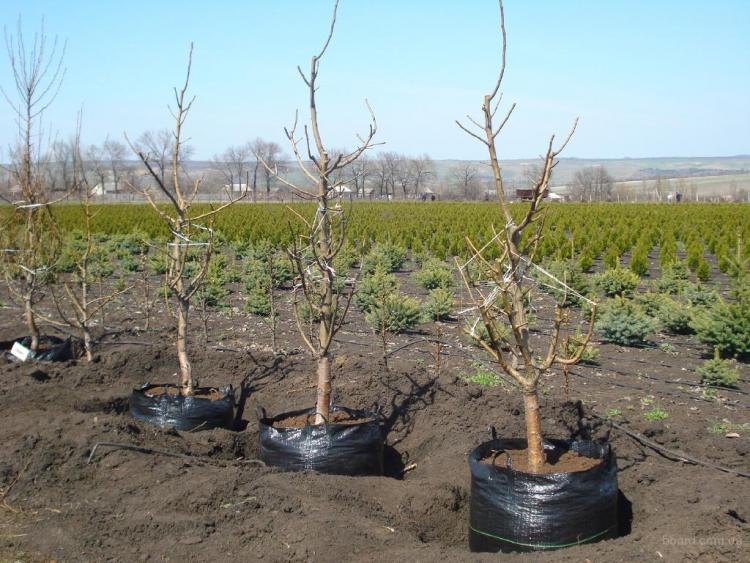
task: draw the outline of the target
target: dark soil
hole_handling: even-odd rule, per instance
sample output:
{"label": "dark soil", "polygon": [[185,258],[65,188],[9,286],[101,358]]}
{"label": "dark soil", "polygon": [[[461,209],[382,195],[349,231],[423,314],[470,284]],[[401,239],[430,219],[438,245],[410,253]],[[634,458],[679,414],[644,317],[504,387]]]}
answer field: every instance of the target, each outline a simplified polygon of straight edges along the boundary
{"label": "dark soil", "polygon": [[[175,397],[181,395],[183,387],[175,386],[153,386],[143,393],[148,397],[154,397],[164,395]],[[208,388],[195,388],[193,391],[192,396],[213,401],[223,400],[226,396],[226,394],[216,389]]]}
{"label": "dark soil", "polygon": [[[690,337],[654,334],[651,346],[636,349],[597,343],[601,353],[597,364],[572,368],[569,401],[564,400],[561,373],[550,373],[542,382],[543,431],[548,438],[608,439],[618,457],[622,537],[558,551],[521,555],[470,554],[468,550],[469,451],[488,438],[490,426],[502,437],[524,437],[523,403],[520,394],[504,385],[485,387],[465,381],[481,365],[493,367],[461,334],[459,322],[423,325],[418,332],[391,338],[387,370],[379,346],[355,310],[333,350],[334,402],[358,410],[382,406],[387,436],[385,477],[347,477],[305,473],[292,474],[236,461],[258,458],[257,405],[273,414],[308,408],[314,401],[315,364],[304,353],[285,299],[279,326],[278,347],[286,353],[274,357],[267,323],[240,310],[243,297],[234,293],[229,309],[210,312],[206,342],[196,315],[191,356],[194,374],[202,386],[235,386],[238,408],[236,428],[187,433],[159,429],[131,419],[127,410],[130,391],[149,381],[176,381],[177,363],[168,316],[157,302],[147,331],[136,296],[109,313],[99,330],[95,362],[80,360],[56,363],[0,363],[0,412],[2,416],[0,459],[0,560],[14,561],[416,561],[642,561],[747,561],[750,542],[750,479],[675,459],[641,444],[608,425],[607,417],[667,448],[738,471],[749,472],[750,449],[750,368],[741,363],[739,388],[705,395],[695,370],[711,352]],[[0,341],[9,341],[24,333],[18,310],[0,308]],[[178,457],[101,446],[88,464],[92,447],[99,442],[127,444],[185,456]],[[658,405],[669,417],[651,422],[644,416]],[[405,274],[399,274],[411,294],[422,295]],[[446,344],[439,349],[429,339],[439,336]],[[543,330],[531,338],[544,339]]]}
{"label": "dark soil", "polygon": [[[574,452],[564,451],[554,456],[548,454],[545,462],[536,473],[541,474],[548,474],[586,471],[600,464],[602,460],[582,456]],[[494,452],[480,462],[503,468],[510,467],[514,470],[523,473],[530,473],[528,450],[505,450],[501,452]]]}
{"label": "dark soil", "polygon": [[[314,420],[315,416],[312,414],[310,415],[301,415],[285,417],[274,421],[273,428],[302,428],[309,425],[314,425]],[[355,417],[344,411],[335,411],[330,413],[328,420],[329,424],[347,425],[351,426],[371,422],[372,418]]]}

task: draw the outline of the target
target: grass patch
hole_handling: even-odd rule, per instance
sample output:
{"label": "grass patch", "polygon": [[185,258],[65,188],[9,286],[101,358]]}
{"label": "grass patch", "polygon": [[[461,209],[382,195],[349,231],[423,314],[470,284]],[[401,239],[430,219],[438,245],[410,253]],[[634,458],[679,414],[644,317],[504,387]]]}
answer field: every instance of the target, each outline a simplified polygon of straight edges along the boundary
{"label": "grass patch", "polygon": [[650,421],[660,421],[665,420],[669,416],[667,412],[660,407],[653,407],[650,411],[645,412],[643,416],[645,420]]}
{"label": "grass patch", "polygon": [[484,367],[481,363],[476,361],[471,363],[475,372],[468,374],[462,374],[461,379],[469,383],[476,384],[486,387],[507,386],[506,382],[500,376]]}

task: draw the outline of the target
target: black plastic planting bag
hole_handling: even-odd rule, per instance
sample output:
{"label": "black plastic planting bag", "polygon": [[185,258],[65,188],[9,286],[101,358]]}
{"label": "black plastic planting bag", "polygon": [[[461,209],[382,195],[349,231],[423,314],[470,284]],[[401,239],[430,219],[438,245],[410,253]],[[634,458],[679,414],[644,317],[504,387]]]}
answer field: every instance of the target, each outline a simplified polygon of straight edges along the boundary
{"label": "black plastic planting bag", "polygon": [[602,463],[586,471],[545,474],[530,474],[480,461],[494,451],[526,448],[526,440],[514,439],[495,439],[482,444],[469,454],[469,463],[472,476],[470,510],[469,544],[472,552],[522,551],[551,550],[616,537],[618,529],[618,489],[616,457],[609,446],[586,441],[548,440],[552,446],[573,451],[587,457],[602,459]]}
{"label": "black plastic planting bag", "polygon": [[202,430],[221,427],[228,428],[233,424],[234,398],[231,385],[220,391],[212,388],[197,387],[194,391],[205,392],[218,391],[223,396],[217,400],[196,396],[184,396],[180,394],[172,395],[166,393],[150,396],[149,391],[154,388],[174,388],[178,386],[165,384],[161,385],[153,385],[147,383],[140,388],[133,390],[129,400],[129,409],[132,416],[137,419],[162,427],[172,427],[177,430],[186,431]]}
{"label": "black plastic planting bag", "polygon": [[[66,361],[73,358],[73,352],[71,339],[62,339],[57,337],[44,335],[39,337],[39,345],[41,349],[37,351],[30,351],[27,360],[40,361]],[[32,338],[29,336],[18,340],[17,342],[26,348],[30,347]],[[21,361],[9,352],[9,351],[4,354],[11,361]]]}
{"label": "black plastic planting bag", "polygon": [[259,419],[260,437],[260,459],[270,465],[293,471],[314,470],[322,473],[354,476],[383,475],[383,456],[384,442],[379,414],[373,412],[352,410],[334,406],[330,412],[344,411],[354,418],[371,419],[357,424],[323,423],[318,425],[308,424],[301,428],[274,428],[274,422],[291,417],[306,415],[309,423],[314,420],[315,412],[314,408],[285,413],[269,418],[264,411]]}

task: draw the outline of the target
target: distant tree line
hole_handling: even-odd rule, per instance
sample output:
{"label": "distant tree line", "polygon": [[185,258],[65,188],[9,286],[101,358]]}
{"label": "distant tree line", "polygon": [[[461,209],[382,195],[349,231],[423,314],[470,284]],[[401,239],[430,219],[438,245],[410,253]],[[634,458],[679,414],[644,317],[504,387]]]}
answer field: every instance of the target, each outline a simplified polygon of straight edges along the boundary
{"label": "distant tree line", "polygon": [[[460,161],[440,171],[429,155],[410,156],[394,151],[384,151],[372,156],[364,155],[339,178],[347,188],[346,195],[354,199],[444,199],[485,201],[494,199],[489,168],[484,163],[476,161]],[[291,200],[293,195],[262,162],[281,173],[289,172],[289,157],[276,142],[257,138],[244,144],[229,147],[206,163],[193,162],[194,149],[186,144],[181,147],[179,176],[184,179],[200,176],[206,193],[224,196],[247,190],[249,201]],[[126,143],[108,137],[101,143],[81,148],[76,155],[76,139],[53,141],[44,160],[44,176],[51,192],[62,193],[70,191],[77,173],[83,175],[94,196],[113,195],[122,198],[135,197],[148,180]],[[600,202],[675,201],[678,192],[682,201],[747,201],[747,191],[733,185],[727,194],[700,195],[696,184],[685,178],[672,179],[662,176],[628,182],[616,181],[604,165],[580,167],[563,191],[569,201]],[[132,144],[137,150],[149,155],[155,171],[167,187],[172,183],[172,164],[173,136],[168,130],[145,131]],[[503,171],[510,189],[510,197],[532,185],[539,172],[539,166],[531,165],[514,177]],[[19,189],[5,168],[0,167],[0,195],[13,196]],[[349,153],[343,148],[332,151],[333,156]]]}

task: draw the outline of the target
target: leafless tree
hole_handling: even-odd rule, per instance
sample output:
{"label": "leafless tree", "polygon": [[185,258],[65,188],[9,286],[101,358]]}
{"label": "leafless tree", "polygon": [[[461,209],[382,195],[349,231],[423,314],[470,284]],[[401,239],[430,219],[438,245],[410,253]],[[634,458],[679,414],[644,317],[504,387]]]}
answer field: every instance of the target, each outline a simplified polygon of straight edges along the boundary
{"label": "leafless tree", "polygon": [[13,195],[12,212],[6,215],[6,223],[0,231],[0,259],[11,296],[23,306],[25,320],[31,337],[30,350],[38,351],[40,332],[37,324],[35,307],[41,297],[41,290],[50,279],[52,269],[58,257],[61,243],[55,219],[50,208],[52,203],[49,192],[48,175],[50,156],[44,146],[43,115],[57,96],[65,74],[63,66],[65,44],[60,45],[56,37],[50,44],[45,33],[43,21],[30,46],[25,42],[19,17],[15,37],[5,30],[4,38],[11,71],[12,87],[0,89],[14,115],[18,130],[18,137],[9,168],[10,175],[20,191],[20,201]]}
{"label": "leafless tree", "polygon": [[265,146],[266,142],[262,138],[257,138],[248,144],[254,159],[252,170],[251,190],[252,192],[253,201],[256,201],[257,195],[257,188],[259,176],[265,174],[265,170],[260,161],[255,155],[265,155]]}
{"label": "leafless tree", "polygon": [[65,280],[63,284],[70,307],[66,308],[56,294],[53,287],[51,294],[60,320],[48,317],[41,317],[47,322],[64,329],[69,328],[77,332],[83,342],[85,356],[88,361],[93,360],[93,340],[91,331],[94,319],[109,304],[118,297],[130,290],[131,286],[94,295],[93,286],[94,275],[92,271],[96,262],[106,258],[95,247],[93,236],[93,223],[96,213],[93,207],[95,196],[94,188],[85,175],[84,164],[80,151],[80,116],[75,137],[69,144],[72,149],[70,156],[70,166],[72,177],[72,189],[78,196],[83,216],[83,222],[80,226],[83,233],[82,247],[74,250],[75,269],[72,284]]}
{"label": "leafless tree", "polygon": [[47,171],[47,180],[49,188],[51,192],[65,192],[69,191],[73,181],[72,161],[74,160],[72,154],[72,142],[60,140],[55,140],[52,144],[50,150],[50,165]]}
{"label": "leafless tree", "polygon": [[425,186],[430,177],[434,176],[435,172],[434,163],[432,159],[426,154],[409,159],[408,167],[409,166],[414,187],[414,192],[415,196],[420,196],[420,188]]}
{"label": "leafless tree", "polygon": [[[309,125],[304,125],[301,139],[297,134],[298,118],[296,114],[293,127],[284,129],[294,157],[309,187],[302,187],[279,175],[278,169],[262,159],[264,167],[301,198],[317,202],[316,214],[311,221],[299,216],[308,229],[301,241],[301,247],[297,243],[288,252],[297,272],[298,288],[295,292],[294,311],[300,333],[306,345],[317,361],[317,392],[315,424],[321,424],[328,419],[331,397],[331,345],[336,334],[343,324],[353,293],[352,289],[345,295],[335,290],[337,275],[333,265],[335,258],[345,242],[346,216],[340,200],[336,198],[338,184],[331,182],[331,178],[351,166],[372,146],[377,127],[374,114],[366,101],[371,120],[368,132],[359,138],[359,144],[352,152],[331,157],[332,151],[326,147],[320,129],[317,102],[318,78],[320,63],[330,44],[335,28],[338,0],[335,0],[330,29],[321,50],[312,57],[308,74],[298,67],[298,71],[307,87],[309,103]],[[300,317],[298,293],[302,294],[317,321],[317,339],[308,337]],[[307,249],[313,253],[312,263],[306,260]],[[313,162],[313,171],[308,167],[307,162]],[[307,158],[303,158],[303,149]]]}
{"label": "leafless tree", "polygon": [[[193,204],[202,184],[202,179],[187,180],[181,172],[186,151],[183,145],[183,127],[194,102],[194,97],[187,98],[187,93],[191,74],[193,46],[191,43],[184,85],[180,89],[174,88],[175,108],[170,110],[174,119],[174,126],[169,147],[171,151],[168,159],[161,150],[154,155],[144,149],[145,142],[139,146],[128,141],[147,171],[158,192],[168,200],[167,210],[158,205],[150,186],[140,191],[173,235],[166,253],[167,261],[166,284],[177,303],[176,313],[177,329],[176,345],[180,371],[180,386],[182,395],[193,395],[194,384],[188,350],[188,334],[191,300],[200,288],[207,273],[214,242],[212,224],[216,214],[245,196],[247,191],[237,195],[227,192],[228,201],[207,211],[193,211]],[[189,252],[198,252],[200,256],[200,265],[195,273],[187,274],[186,267]],[[171,176],[168,180],[164,174],[167,169]],[[155,148],[164,148],[163,143]]]}
{"label": "leafless tree", "polygon": [[620,182],[622,183],[615,183],[614,185],[613,192],[618,202],[626,201],[624,202],[630,201],[633,197],[634,187],[630,184]]}
{"label": "leafless tree", "polygon": [[414,183],[413,171],[409,164],[409,162],[403,155],[397,154],[392,162],[395,179],[401,190],[403,198],[407,200],[410,188]]}
{"label": "leafless tree", "polygon": [[[556,306],[553,327],[546,353],[540,357],[532,346],[530,320],[524,302],[531,288],[526,270],[532,267],[536,247],[542,235],[543,217],[541,207],[557,157],[567,144],[575,131],[575,124],[568,136],[558,148],[554,148],[554,135],[550,138],[541,166],[541,173],[531,189],[532,195],[530,204],[521,217],[514,218],[506,196],[495,141],[516,107],[514,103],[496,126],[494,119],[503,95],[499,93],[505,71],[506,51],[506,38],[503,3],[499,0],[502,46],[499,76],[492,92],[484,96],[481,121],[466,117],[476,129],[456,122],[464,131],[482,143],[487,149],[493,175],[495,188],[504,224],[500,229],[493,228],[494,237],[480,248],[467,237],[471,260],[459,268],[466,287],[485,327],[488,338],[479,337],[475,331],[468,332],[500,365],[503,370],[521,386],[524,402],[528,451],[531,472],[539,472],[545,461],[539,404],[538,387],[541,375],[551,369],[554,364],[574,364],[579,360],[592,333],[596,308],[593,303],[588,335],[583,339],[581,348],[571,357],[560,356],[560,338],[564,317],[564,309],[561,303]],[[475,261],[483,275],[488,277],[494,286],[491,291],[477,284],[467,265]],[[512,337],[505,341],[498,330],[499,323],[507,323]],[[487,258],[486,250],[493,248],[499,258]],[[530,236],[524,237],[528,229]]]}
{"label": "leafless tree", "polygon": [[388,191],[389,179],[389,167],[386,159],[384,155],[386,153],[379,153],[373,171],[373,175],[378,191],[378,195],[381,197],[387,197],[389,193]]}
{"label": "leafless tree", "polygon": [[260,165],[254,174],[254,179],[259,171],[264,182],[266,199],[270,199],[271,188],[275,178],[273,171],[284,172],[283,167],[284,156],[281,147],[277,143],[263,140],[259,138],[252,143],[251,149],[256,156],[256,162],[265,162],[269,167]]}
{"label": "leafless tree", "polygon": [[575,175],[572,185],[572,190],[573,198],[582,201],[608,201],[611,197],[614,181],[606,169],[606,168],[600,165],[596,165],[583,168],[578,170]]}
{"label": "leafless tree", "polygon": [[[265,158],[267,162],[273,163],[277,170],[283,167],[284,155],[280,145],[274,142],[268,142],[266,146]],[[264,168],[265,184],[266,194],[268,198],[270,195],[271,188],[275,178],[273,174],[268,172],[268,170]]]}
{"label": "leafless tree", "polygon": [[93,144],[88,146],[84,154],[85,162],[85,168],[82,172],[88,177],[87,181],[95,186],[99,186],[104,194],[108,183],[109,173],[109,167],[105,159],[106,157],[102,146]]}
{"label": "leafless tree", "polygon": [[168,181],[170,158],[173,149],[172,134],[167,130],[160,130],[158,131],[145,131],[139,138],[136,146],[139,151],[149,155],[149,160],[153,163],[152,165],[159,176],[160,182],[166,185]]}
{"label": "leafless tree", "polygon": [[471,162],[462,162],[453,166],[449,172],[449,177],[451,182],[463,196],[464,200],[474,199],[477,185],[478,171],[475,164]]}
{"label": "leafless tree", "polygon": [[382,152],[378,154],[379,163],[383,180],[383,186],[385,190],[385,196],[395,196],[395,188],[399,183],[400,167],[402,156],[395,152],[390,151],[388,152]]}
{"label": "leafless tree", "polygon": [[[349,184],[353,183],[353,177],[354,172],[353,165],[345,168],[334,171],[329,177],[329,181],[331,185],[336,185],[341,192],[341,194],[345,193],[344,188],[349,189]],[[332,147],[328,149],[329,160],[333,161],[350,153],[348,149],[340,147]]]}
{"label": "leafless tree", "polygon": [[[222,177],[227,183],[225,188],[230,191],[248,191],[250,183],[250,171],[253,165],[257,166],[257,162],[253,163],[250,161],[253,154],[249,144],[245,144],[228,148],[222,155],[214,157],[212,161],[212,167],[221,173]],[[256,192],[253,188],[252,193]]]}
{"label": "leafless tree", "polygon": [[661,176],[658,176],[654,182],[652,187],[657,201],[663,201],[666,197],[670,190],[670,180]]}
{"label": "leafless tree", "polygon": [[139,138],[136,143],[131,143],[132,147],[149,157],[149,161],[161,184],[172,190],[172,178],[183,173],[184,163],[192,157],[193,149],[188,144],[181,142],[177,162],[181,166],[177,171],[173,167],[173,158],[175,147],[174,133],[167,130],[159,130],[157,131],[146,131]]}
{"label": "leafless tree", "polygon": [[534,163],[528,165],[524,167],[521,180],[520,180],[522,188],[533,187],[539,180],[543,174],[543,170],[539,163]]}
{"label": "leafless tree", "polygon": [[355,188],[355,197],[359,198],[360,197],[364,198],[366,195],[366,188],[369,178],[373,176],[374,172],[370,158],[364,153],[359,159],[352,164],[352,182]]}
{"label": "leafless tree", "polygon": [[80,130],[81,113],[79,113],[76,130],[73,136],[66,140],[57,139],[51,144],[50,157],[50,175],[49,187],[54,186],[54,191],[64,191],[72,194],[78,191],[80,184],[81,169],[85,164],[85,160],[83,159],[79,143],[80,139]]}
{"label": "leafless tree", "polygon": [[688,186],[687,191],[689,195],[690,199],[697,202],[698,200],[698,189],[696,183],[693,181],[691,181]]}
{"label": "leafless tree", "polygon": [[109,165],[114,193],[118,194],[124,171],[125,163],[125,158],[127,154],[127,148],[122,142],[107,138],[104,142],[102,149],[108,161]]}

